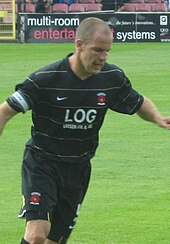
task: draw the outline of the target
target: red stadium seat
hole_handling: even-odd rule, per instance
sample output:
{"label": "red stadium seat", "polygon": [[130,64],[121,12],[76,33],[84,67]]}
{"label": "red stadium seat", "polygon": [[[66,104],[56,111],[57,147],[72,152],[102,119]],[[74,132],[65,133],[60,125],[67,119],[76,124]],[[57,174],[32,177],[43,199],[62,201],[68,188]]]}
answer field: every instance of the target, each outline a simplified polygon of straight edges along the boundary
{"label": "red stadium seat", "polygon": [[157,4],[152,4],[152,11],[155,12],[167,12],[168,11],[166,5],[164,3],[161,3]]}
{"label": "red stadium seat", "polygon": [[145,0],[145,3],[161,3],[163,1],[161,0]]}
{"label": "red stadium seat", "polygon": [[66,4],[54,4],[52,8],[52,13],[67,13],[68,11],[68,5]]}
{"label": "red stadium seat", "polygon": [[21,10],[22,12],[35,13],[35,4],[26,3],[21,5]]}
{"label": "red stadium seat", "polygon": [[6,3],[8,4],[1,4],[1,9],[4,10],[8,11],[12,11],[12,3],[10,4]]}
{"label": "red stadium seat", "polygon": [[84,12],[85,10],[85,4],[71,4],[69,7],[69,12]]}
{"label": "red stadium seat", "polygon": [[88,11],[101,11],[102,9],[102,4],[99,4],[95,3],[93,4],[86,4],[86,6],[85,10]]}
{"label": "red stadium seat", "polygon": [[35,6],[36,8],[35,4],[33,4],[27,3],[26,6],[26,12],[29,12],[34,13],[35,11]]}
{"label": "red stadium seat", "polygon": [[129,3],[125,3],[124,5],[117,10],[117,12],[135,12],[136,9],[135,4]]}
{"label": "red stadium seat", "polygon": [[136,4],[135,6],[136,10],[134,11],[139,12],[151,12],[152,10],[151,4]]}
{"label": "red stadium seat", "polygon": [[83,4],[84,2],[84,4],[87,3],[92,3],[90,4],[95,3],[97,3],[95,1],[97,0],[79,0],[79,3]]}
{"label": "red stadium seat", "polygon": [[146,1],[144,0],[129,0],[128,3],[144,3]]}

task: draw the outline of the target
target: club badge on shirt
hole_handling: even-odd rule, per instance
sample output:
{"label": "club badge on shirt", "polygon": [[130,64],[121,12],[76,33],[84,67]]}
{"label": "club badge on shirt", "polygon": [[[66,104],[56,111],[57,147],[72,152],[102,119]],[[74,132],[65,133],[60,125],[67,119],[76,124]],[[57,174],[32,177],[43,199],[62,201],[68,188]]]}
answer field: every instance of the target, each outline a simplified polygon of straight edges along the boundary
{"label": "club badge on shirt", "polygon": [[106,94],[102,92],[101,92],[97,94],[97,104],[100,105],[105,105],[106,99]]}

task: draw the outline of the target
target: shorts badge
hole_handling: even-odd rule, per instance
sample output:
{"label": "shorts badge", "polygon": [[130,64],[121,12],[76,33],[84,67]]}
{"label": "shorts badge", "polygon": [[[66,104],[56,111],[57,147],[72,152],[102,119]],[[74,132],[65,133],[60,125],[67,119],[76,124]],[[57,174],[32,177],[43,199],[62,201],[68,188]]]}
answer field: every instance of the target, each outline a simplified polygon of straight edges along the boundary
{"label": "shorts badge", "polygon": [[30,204],[35,205],[39,205],[40,203],[41,194],[38,192],[33,192],[31,193]]}

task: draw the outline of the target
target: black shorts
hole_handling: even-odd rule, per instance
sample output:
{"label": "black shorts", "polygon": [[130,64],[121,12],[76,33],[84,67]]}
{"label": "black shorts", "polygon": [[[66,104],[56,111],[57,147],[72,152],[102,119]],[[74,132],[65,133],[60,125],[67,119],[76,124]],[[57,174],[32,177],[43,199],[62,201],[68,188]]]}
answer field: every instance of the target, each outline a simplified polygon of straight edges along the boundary
{"label": "black shorts", "polygon": [[24,154],[24,158],[22,168],[22,191],[24,202],[22,209],[20,213],[19,217],[21,217],[26,213],[27,220],[40,219],[48,219],[47,216],[51,216],[51,230],[48,239],[58,242],[63,239],[61,243],[65,243],[64,240],[68,239],[71,232],[74,227],[80,208],[87,190],[90,178],[91,170],[91,166],[90,161],[78,164],[59,162],[38,154],[32,150],[26,149]]}

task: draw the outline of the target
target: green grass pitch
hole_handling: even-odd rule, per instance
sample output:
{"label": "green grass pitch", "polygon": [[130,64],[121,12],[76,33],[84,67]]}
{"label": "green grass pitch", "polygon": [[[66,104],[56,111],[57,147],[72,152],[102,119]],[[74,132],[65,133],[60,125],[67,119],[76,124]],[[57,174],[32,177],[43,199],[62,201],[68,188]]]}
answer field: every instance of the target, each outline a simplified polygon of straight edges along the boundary
{"label": "green grass pitch", "polygon": [[[77,225],[68,243],[73,244],[170,244],[170,152],[169,148],[170,142],[170,132],[150,123],[145,122],[135,115],[131,116],[115,113],[109,111],[106,118],[100,134],[100,145],[95,158],[92,160],[93,170],[90,186],[80,213]],[[30,134],[31,115],[29,111],[24,115],[20,114],[10,121],[0,139],[0,204],[1,208],[0,215],[0,243],[7,244],[18,244],[23,234],[25,222],[17,218],[18,211],[21,205],[20,186],[20,169],[24,145]],[[154,101],[164,115],[170,115],[170,75],[169,44],[156,43],[122,44],[113,44],[108,61],[116,64],[123,69],[132,82],[134,88]],[[68,53],[74,50],[74,44],[0,44],[0,102],[4,101],[14,90],[15,84],[22,82],[28,74],[48,64],[60,59]]]}

